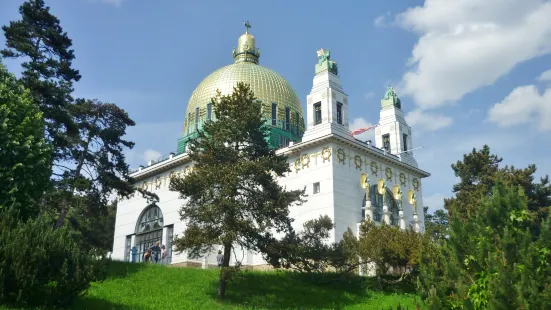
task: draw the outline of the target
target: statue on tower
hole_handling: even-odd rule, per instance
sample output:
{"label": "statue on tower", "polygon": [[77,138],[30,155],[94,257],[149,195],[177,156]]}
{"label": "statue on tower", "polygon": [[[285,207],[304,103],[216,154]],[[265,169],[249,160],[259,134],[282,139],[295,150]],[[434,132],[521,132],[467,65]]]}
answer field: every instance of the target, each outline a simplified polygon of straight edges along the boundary
{"label": "statue on tower", "polygon": [[387,90],[383,99],[382,102],[383,107],[392,105],[397,108],[401,109],[401,101],[394,90],[392,86],[388,85]]}
{"label": "statue on tower", "polygon": [[327,70],[332,73],[336,75],[338,74],[338,67],[336,62],[330,59],[331,54],[330,50],[324,50],[323,48],[317,51],[318,60],[318,64],[316,66],[316,74],[325,70]]}

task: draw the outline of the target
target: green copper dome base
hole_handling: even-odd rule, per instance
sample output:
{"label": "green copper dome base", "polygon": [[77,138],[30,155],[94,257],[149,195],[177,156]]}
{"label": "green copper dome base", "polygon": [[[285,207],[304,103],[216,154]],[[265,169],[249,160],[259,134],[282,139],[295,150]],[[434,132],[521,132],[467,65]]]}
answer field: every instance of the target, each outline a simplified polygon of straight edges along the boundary
{"label": "green copper dome base", "polygon": [[[270,126],[270,131],[266,138],[270,148],[275,149],[282,147],[288,146],[289,142],[300,142],[302,137],[303,130],[299,127],[294,126],[290,126],[288,131],[284,128],[279,128],[274,126]],[[186,147],[190,140],[197,138],[198,135],[196,131],[190,134],[183,137],[178,140],[177,149],[177,155],[186,152]]]}

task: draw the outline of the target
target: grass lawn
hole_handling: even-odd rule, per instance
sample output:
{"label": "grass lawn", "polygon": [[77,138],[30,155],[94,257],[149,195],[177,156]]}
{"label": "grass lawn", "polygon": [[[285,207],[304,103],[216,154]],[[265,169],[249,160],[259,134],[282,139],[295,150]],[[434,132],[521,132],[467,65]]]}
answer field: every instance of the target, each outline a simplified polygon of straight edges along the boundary
{"label": "grass lawn", "polygon": [[77,300],[72,304],[71,309],[183,309],[391,309],[396,309],[400,306],[404,309],[415,309],[415,299],[419,300],[411,290],[406,288],[395,288],[394,292],[389,290],[383,291],[374,289],[372,279],[356,277],[327,284],[315,284],[328,279],[314,278],[296,273],[271,271],[264,272],[243,271],[228,284],[226,299],[221,303],[216,297],[218,274],[218,269],[173,268],[161,266],[112,262],[109,277],[102,283],[93,283],[87,295]]}

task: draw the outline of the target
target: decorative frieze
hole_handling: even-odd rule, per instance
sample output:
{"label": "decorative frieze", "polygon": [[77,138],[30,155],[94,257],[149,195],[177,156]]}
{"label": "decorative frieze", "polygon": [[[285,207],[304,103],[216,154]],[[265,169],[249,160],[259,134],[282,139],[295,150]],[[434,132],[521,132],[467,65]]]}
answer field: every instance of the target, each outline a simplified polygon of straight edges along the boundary
{"label": "decorative frieze", "polygon": [[325,146],[322,150],[310,153],[305,153],[300,155],[294,162],[290,164],[291,169],[297,173],[302,170],[318,164],[327,162],[331,160],[332,150],[329,146]]}

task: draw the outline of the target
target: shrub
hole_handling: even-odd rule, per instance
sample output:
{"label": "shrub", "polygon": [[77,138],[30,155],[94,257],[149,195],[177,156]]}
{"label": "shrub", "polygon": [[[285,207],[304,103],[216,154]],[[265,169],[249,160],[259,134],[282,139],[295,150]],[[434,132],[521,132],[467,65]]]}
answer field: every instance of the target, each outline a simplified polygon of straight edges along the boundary
{"label": "shrub", "polygon": [[70,232],[67,228],[53,229],[50,223],[42,217],[24,222],[18,221],[18,211],[11,210],[0,214],[0,303],[21,306],[62,306],[68,304],[76,296],[80,294],[89,287],[89,283],[93,275],[93,265],[97,262],[84,253],[72,237]]}
{"label": "shrub", "polygon": [[540,224],[541,230],[530,229],[538,224],[531,219],[528,207],[527,198],[521,190],[506,186],[501,179],[497,179],[491,196],[484,199],[471,218],[463,222],[456,216],[451,217],[449,238],[440,244],[434,244],[433,255],[426,251],[422,259],[423,265],[421,269],[421,288],[429,309],[467,308],[482,309],[551,309],[551,224],[551,219],[547,219]]}

